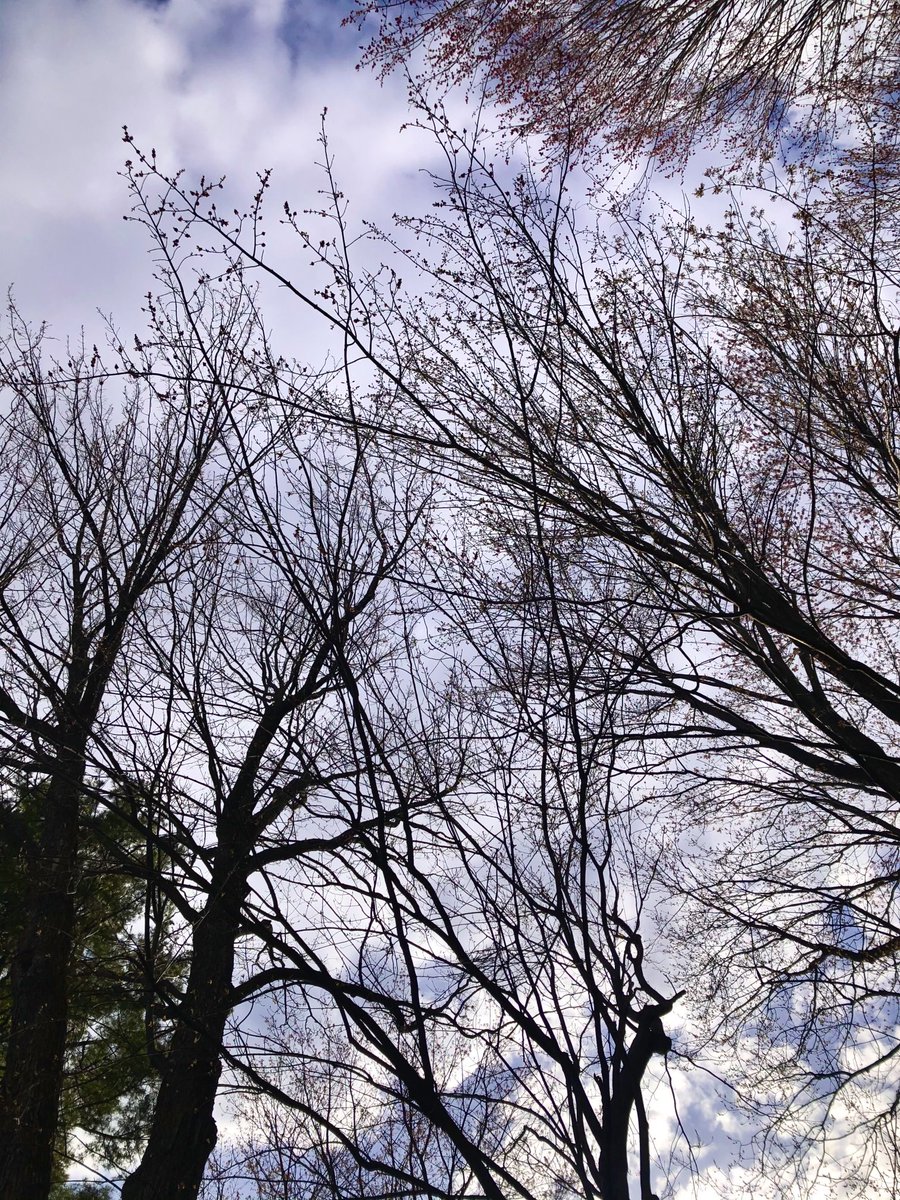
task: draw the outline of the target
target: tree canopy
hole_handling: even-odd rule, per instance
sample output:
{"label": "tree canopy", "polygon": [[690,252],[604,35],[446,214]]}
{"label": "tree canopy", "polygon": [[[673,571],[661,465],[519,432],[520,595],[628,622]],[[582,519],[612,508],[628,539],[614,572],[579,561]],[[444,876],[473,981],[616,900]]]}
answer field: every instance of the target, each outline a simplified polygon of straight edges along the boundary
{"label": "tree canopy", "polygon": [[511,0],[371,0],[349,17],[364,27],[370,17],[378,24],[365,56],[384,71],[406,63],[433,82],[454,83],[476,79],[486,84],[491,98],[503,104],[520,133],[537,132],[553,147],[584,152],[602,134],[617,155],[649,151],[668,162],[682,163],[697,142],[727,135],[738,152],[776,148],[783,131],[807,137],[832,130],[849,108],[893,103],[899,28],[894,6],[871,0],[849,5],[828,0],[800,0],[786,4],[762,0],[749,4],[703,0],[663,3],[653,0],[538,0],[524,5]]}

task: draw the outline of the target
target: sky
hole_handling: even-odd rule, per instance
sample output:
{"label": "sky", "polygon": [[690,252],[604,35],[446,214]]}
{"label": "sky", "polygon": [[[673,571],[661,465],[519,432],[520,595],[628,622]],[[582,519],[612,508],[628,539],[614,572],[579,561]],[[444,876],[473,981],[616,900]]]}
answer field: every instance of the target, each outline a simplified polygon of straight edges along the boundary
{"label": "sky", "polygon": [[[357,68],[365,33],[341,23],[353,0],[0,0],[0,213],[0,287],[11,289],[20,313],[33,324],[46,320],[60,342],[84,329],[87,343],[102,342],[106,328],[100,314],[110,314],[125,337],[142,330],[141,298],[153,284],[148,241],[139,228],[121,219],[128,210],[127,188],[119,173],[134,151],[122,143],[122,127],[127,125],[140,149],[156,148],[164,172],[185,168],[188,177],[228,175],[228,195],[242,208],[256,190],[257,171],[273,168],[270,208],[274,222],[286,198],[297,211],[317,204],[322,181],[318,140],[323,110],[339,184],[351,201],[350,222],[389,227],[394,212],[415,213],[429,208],[433,195],[428,169],[440,170],[440,158],[430,135],[409,126],[406,84],[399,74],[381,81],[369,67]],[[319,362],[316,325],[286,298],[265,296],[266,322],[288,329],[287,356]],[[285,237],[279,248],[270,238],[270,259],[293,278],[306,269],[308,256]],[[681,203],[681,185],[668,181],[672,200]],[[462,96],[452,96],[451,109],[464,104]]]}
{"label": "sky", "polygon": [[381,83],[370,69],[356,70],[362,34],[340,22],[349,5],[340,0],[2,0],[0,7],[0,192],[0,284],[13,288],[17,305],[29,321],[48,320],[53,334],[63,339],[85,327],[91,341],[101,326],[97,312],[111,313],[126,330],[140,327],[139,302],[151,283],[146,241],[138,228],[121,220],[128,206],[125,184],[118,174],[130,152],[121,139],[126,124],[142,148],[156,147],[162,168],[217,177],[226,172],[235,195],[245,200],[255,191],[256,171],[273,168],[273,203],[289,198],[296,209],[314,203],[321,183],[317,139],[323,108],[341,186],[352,197],[353,216],[386,224],[397,207],[410,211],[425,203],[431,186],[422,171],[430,152],[423,134],[400,128],[408,117],[404,80],[395,77]]}

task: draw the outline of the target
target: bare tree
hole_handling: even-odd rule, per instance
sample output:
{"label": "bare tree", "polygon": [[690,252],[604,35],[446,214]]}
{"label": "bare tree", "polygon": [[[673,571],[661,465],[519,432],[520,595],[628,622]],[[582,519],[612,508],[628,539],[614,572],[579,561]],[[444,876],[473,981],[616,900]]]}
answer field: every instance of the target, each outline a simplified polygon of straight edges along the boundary
{"label": "bare tree", "polygon": [[[796,1086],[815,1099],[806,1133],[830,1136],[849,1126],[827,1097],[848,1101],[857,1080],[882,1078],[865,1117],[890,1137],[897,930],[894,908],[897,781],[894,583],[896,326],[893,211],[877,168],[870,176],[793,171],[780,203],[797,218],[783,238],[753,209],[732,208],[719,232],[623,220],[611,236],[578,228],[561,177],[555,189],[525,170],[508,178],[435,119],[448,161],[443,205],[433,217],[408,226],[424,249],[405,251],[408,269],[431,287],[406,303],[395,274],[369,280],[351,271],[338,204],[339,235],[319,256],[333,283],[307,294],[222,224],[207,198],[170,196],[174,212],[217,232],[223,252],[264,268],[343,329],[349,345],[380,373],[366,403],[333,407],[332,418],[376,430],[424,470],[454,481],[456,499],[503,497],[503,521],[485,543],[496,556],[527,532],[538,554],[543,529],[556,583],[524,623],[534,636],[555,627],[578,667],[578,686],[600,712],[613,679],[625,698],[615,744],[651,803],[680,831],[693,822],[699,850],[691,861],[667,849],[671,892],[698,902],[685,972],[699,997],[722,999],[720,1034],[739,1041],[756,1027],[773,1073],[788,1048],[794,1054]],[[395,907],[442,939],[455,927],[442,894],[408,851],[390,867]],[[805,1005],[801,1020],[775,1035],[771,1021],[790,998]],[[453,944],[468,978],[493,994],[484,966]],[[706,841],[710,825],[725,831],[714,853]]]}
{"label": "bare tree", "polygon": [[[794,170],[776,199],[798,219],[783,236],[756,210],[731,206],[720,231],[621,217],[613,235],[577,227],[565,180],[501,171],[428,111],[448,160],[443,200],[433,217],[401,226],[390,249],[420,281],[408,300],[395,273],[354,274],[342,200],[335,187],[332,242],[296,232],[329,276],[309,293],[266,262],[260,223],[266,183],[236,227],[217,213],[218,184],[190,189],[139,158],[135,200],[164,257],[195,229],[214,241],[202,265],[241,286],[244,267],[265,271],[338,329],[343,353],[330,384],[274,358],[263,335],[232,357],[255,417],[227,441],[228,476],[244,481],[206,510],[207,533],[141,610],[130,660],[132,718],[116,744],[124,779],[156,778],[167,801],[152,839],[171,855],[178,876],[155,884],[180,911],[192,954],[185,987],[153,984],[172,1034],[159,1051],[163,1079],[148,1148],[124,1195],[195,1195],[216,1136],[213,1108],[222,1072],[324,1130],[291,1160],[285,1188],[386,1191],[538,1197],[546,1187],[616,1200],[628,1195],[632,1128],[642,1197],[653,1195],[651,1139],[642,1086],[654,1057],[671,1049],[665,1022],[683,986],[714,1044],[742,1052],[752,1034],[766,1055],[762,1078],[783,1088],[770,1115],[804,1145],[845,1132],[852,1112],[890,1139],[897,927],[894,910],[897,780],[894,582],[896,331],[893,209],[881,195],[881,177]],[[646,903],[680,907],[681,982],[647,953]],[[339,1097],[315,1095],[308,1022],[318,1023]],[[276,1003],[306,1016],[288,1039],[259,1032]],[[229,391],[224,368],[207,356],[197,374],[214,394]],[[445,686],[428,677],[423,646],[440,647]],[[253,1151],[259,1178],[278,1182],[269,1158]],[[772,1018],[787,1009],[798,1018],[783,1029]],[[372,1123],[396,1132],[379,1144]],[[364,1112],[346,1098],[362,1086]]]}
{"label": "bare tree", "polygon": [[[30,331],[12,309],[0,370],[6,404],[3,416],[2,489],[3,494],[0,701],[3,764],[10,777],[45,777],[28,892],[22,899],[23,931],[10,967],[11,1012],[0,1107],[0,1177],[5,1196],[45,1195],[49,1187],[63,1069],[74,903],[79,877],[79,827],[86,782],[124,717],[121,678],[136,617],[156,587],[181,570],[186,549],[202,538],[206,517],[235,477],[222,449],[242,415],[229,389],[233,368],[214,386],[201,386],[193,376],[199,361],[212,355],[227,359],[243,332],[238,298],[224,294],[214,303],[203,287],[191,295],[171,288],[153,309],[147,346],[139,342],[131,357],[114,345],[123,385],[115,401],[109,395],[113,385],[97,351],[72,350],[66,359],[43,365],[47,335]],[[151,367],[176,381],[164,390],[144,382]],[[14,838],[22,835],[14,807],[3,805],[4,820]]]}
{"label": "bare tree", "polygon": [[[634,870],[633,824],[615,803],[614,685],[605,719],[588,720],[580,693],[582,677],[575,663],[559,669],[560,636],[551,623],[532,641],[517,622],[521,577],[502,595],[493,575],[478,586],[468,565],[464,605],[444,612],[457,625],[467,659],[480,644],[484,660],[459,664],[447,699],[466,752],[464,777],[412,811],[402,802],[410,787],[399,766],[388,770],[388,748],[369,734],[370,747],[382,764],[369,778],[384,810],[404,812],[404,820],[370,825],[345,858],[335,905],[349,949],[340,978],[344,987],[369,1001],[364,1016],[339,1005],[343,1024],[326,1002],[341,986],[320,984],[318,1001],[296,991],[297,973],[267,1034],[251,1038],[264,1067],[254,1081],[263,1099],[243,1110],[254,1133],[221,1168],[220,1179],[241,1175],[269,1196],[410,1194],[443,1197],[470,1191],[487,1195],[627,1197],[631,1175],[638,1176],[643,1197],[653,1196],[651,1138],[641,1089],[650,1060],[671,1048],[662,1023],[676,998],[646,957],[639,912],[654,872]],[[629,1127],[638,1131],[636,1163],[630,1162]],[[297,932],[286,919],[282,937],[288,945]],[[534,603],[547,599],[532,576]],[[492,617],[477,619],[489,594]],[[423,754],[421,739],[402,752]],[[449,563],[442,558],[444,588],[450,580]]]}
{"label": "bare tree", "polygon": [[277,929],[298,903],[283,879],[292,861],[315,856],[337,853],[378,817],[355,802],[342,802],[337,783],[360,772],[345,738],[345,717],[339,697],[349,678],[358,689],[391,658],[388,580],[416,523],[419,503],[393,490],[380,497],[361,446],[343,456],[319,436],[287,428],[282,428],[275,450],[228,513],[217,554],[196,563],[189,584],[173,589],[163,639],[157,640],[157,671],[170,705],[179,754],[197,758],[191,777],[178,768],[200,822],[193,836],[201,869],[190,919],[191,971],[182,993],[169,997],[175,1027],[162,1067],[162,1083],[148,1145],[138,1168],[125,1182],[123,1196],[195,1195],[216,1134],[212,1113],[221,1067],[222,1045],[230,1011],[286,974],[298,983],[329,982],[329,973],[311,945],[295,952],[286,972],[278,965],[252,967],[235,980],[238,938],[251,938],[255,956],[278,944]]}
{"label": "bare tree", "polygon": [[[460,1170],[484,1196],[542,1194],[549,1160],[559,1186],[617,1198],[628,1194],[628,1126],[637,1120],[642,1193],[651,1195],[649,1141],[640,1085],[651,1058],[670,1047],[662,1023],[675,998],[645,967],[638,921],[643,886],[620,851],[627,839],[611,811],[616,695],[629,667],[610,667],[607,712],[588,720],[581,693],[586,659],[570,657],[569,634],[554,609],[555,565],[543,546],[551,517],[525,510],[537,538],[529,595],[551,623],[534,640],[535,663],[513,665],[513,646],[462,608],[443,610],[470,639],[485,634],[506,667],[485,689],[505,698],[468,710],[425,676],[412,630],[448,589],[451,564],[436,558],[440,526],[429,523],[414,561],[409,537],[418,520],[393,484],[376,504],[371,471],[381,439],[358,387],[340,398],[290,379],[285,367],[269,398],[284,422],[270,443],[276,456],[244,491],[246,508],[231,508],[220,535],[221,565],[195,566],[191,594],[179,591],[156,657],[175,722],[205,761],[202,834],[192,852],[202,862],[192,934],[192,973],[184,994],[172,997],[176,1026],[149,1146],[124,1195],[194,1194],[215,1136],[212,1106],[223,1060],[237,1078],[308,1117],[311,1106],[256,1063],[284,1052],[227,1027],[231,1009],[282,992],[285,1013],[317,1003],[335,1014],[375,1096],[426,1123],[450,1176],[416,1161],[422,1141],[404,1143],[403,1160],[367,1151],[359,1130],[318,1113],[348,1163],[429,1193],[454,1190]],[[217,188],[204,185],[192,197],[142,159],[135,180],[137,202],[162,246],[185,233]],[[478,1046],[481,1066],[462,1083],[436,1067],[452,1044]],[[346,462],[315,457],[328,441],[305,443],[321,422],[347,438]],[[234,978],[236,940],[244,930],[270,959]],[[462,575],[458,593],[489,596],[490,580]],[[384,478],[397,481],[406,469],[392,439]],[[340,823],[325,836],[293,829],[312,820]],[[382,612],[388,596],[394,617],[366,630],[367,611]],[[259,242],[259,197],[245,220]],[[233,618],[251,599],[255,620]],[[444,581],[435,588],[416,582],[433,574]],[[240,576],[226,546],[239,547]],[[184,1148],[176,1163],[167,1149],[174,1141]],[[378,646],[386,656],[366,665]],[[162,204],[150,191],[162,183]]]}
{"label": "bare tree", "polygon": [[[798,233],[779,238],[763,217],[731,212],[719,237],[688,229],[686,243],[639,226],[623,230],[616,244],[578,243],[563,209],[526,185],[515,202],[486,175],[490,200],[462,174],[453,195],[460,221],[442,222],[435,234],[451,255],[445,308],[431,309],[403,363],[419,380],[414,402],[442,438],[488,475],[560,514],[582,577],[631,579],[617,599],[630,669],[634,747],[659,748],[641,766],[646,782],[660,777],[698,821],[694,861],[669,852],[669,886],[690,899],[688,979],[705,978],[696,1011],[713,1004],[735,1045],[757,1030],[769,1080],[788,1140],[779,1153],[797,1161],[797,1134],[829,1137],[861,1126],[892,1137],[896,935],[895,888],[897,684],[892,535],[895,513],[893,398],[896,389],[893,210],[883,199],[810,174],[791,185]],[[602,695],[608,658],[584,633],[584,597],[571,588],[560,603],[575,642],[594,658]],[[460,288],[479,313],[457,339]],[[724,810],[734,822],[710,854],[708,824],[721,828]],[[594,618],[609,624],[609,606]]]}

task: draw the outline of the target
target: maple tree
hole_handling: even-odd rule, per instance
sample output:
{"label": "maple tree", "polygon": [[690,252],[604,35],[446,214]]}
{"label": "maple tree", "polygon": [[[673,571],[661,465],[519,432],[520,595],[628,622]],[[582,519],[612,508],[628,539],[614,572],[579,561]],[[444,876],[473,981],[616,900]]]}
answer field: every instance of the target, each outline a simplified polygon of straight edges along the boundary
{"label": "maple tree", "polygon": [[582,152],[602,133],[617,156],[649,151],[665,160],[682,162],[696,142],[716,138],[725,130],[741,151],[770,149],[793,123],[808,135],[832,125],[843,103],[871,102],[893,93],[892,57],[900,34],[895,6],[875,0],[848,5],[830,0],[796,0],[787,4],[758,0],[749,5],[713,0],[626,0],[536,0],[525,5],[514,0],[372,0],[347,19],[364,26],[368,17],[377,21],[377,31],[365,51],[365,59],[386,71],[406,63],[429,83],[458,83],[481,79],[517,131],[541,135],[552,148]]}

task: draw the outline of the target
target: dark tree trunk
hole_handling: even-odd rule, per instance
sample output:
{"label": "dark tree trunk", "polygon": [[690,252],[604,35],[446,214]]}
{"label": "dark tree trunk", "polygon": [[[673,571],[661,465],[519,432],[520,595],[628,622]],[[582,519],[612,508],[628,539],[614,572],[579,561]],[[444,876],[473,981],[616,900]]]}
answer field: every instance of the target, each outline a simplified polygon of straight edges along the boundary
{"label": "dark tree trunk", "polygon": [[58,1123],[67,1033],[69,975],[75,910],[80,800],[84,769],[83,753],[71,751],[59,757],[58,770],[51,776],[43,806],[43,817],[35,858],[29,869],[32,886],[25,900],[24,928],[11,965],[10,1030],[3,1081],[0,1090],[0,1195],[5,1200],[42,1200],[50,1190]]}
{"label": "dark tree trunk", "polygon": [[600,1154],[601,1192],[604,1200],[630,1200],[627,1138],[631,1104],[623,1095],[617,1094],[610,1107],[612,1111],[604,1114],[603,1141]]}
{"label": "dark tree trunk", "polygon": [[224,1027],[224,1019],[214,1022],[208,1013],[203,1030],[193,1030],[185,1023],[179,1024],[159,1092],[148,1144],[139,1167],[125,1182],[122,1191],[123,1200],[190,1200],[198,1193],[207,1160],[216,1143],[217,1131],[213,1110],[221,1067],[218,1046],[212,1044],[218,1023],[220,1038]]}
{"label": "dark tree trunk", "polygon": [[[601,1189],[604,1200],[630,1200],[628,1152],[628,1133],[631,1113],[639,1097],[644,1074],[653,1054],[665,1055],[671,1047],[671,1042],[664,1029],[661,1017],[672,1009],[673,1000],[657,1005],[648,1005],[638,1015],[638,1027],[614,1084],[610,1103],[603,1115],[603,1143],[601,1147]],[[641,1171],[641,1188],[642,1200],[650,1200],[649,1182]]]}
{"label": "dark tree trunk", "polygon": [[[246,888],[244,865],[227,854],[221,856],[213,877],[212,895],[194,929],[191,969],[172,1045],[166,1061],[147,1146],[139,1166],[123,1185],[122,1200],[192,1200],[198,1193],[208,1157],[216,1143],[217,1131],[213,1111],[221,1069],[220,1049],[232,1001],[234,950]],[[226,880],[221,889],[215,886],[216,877]]]}

